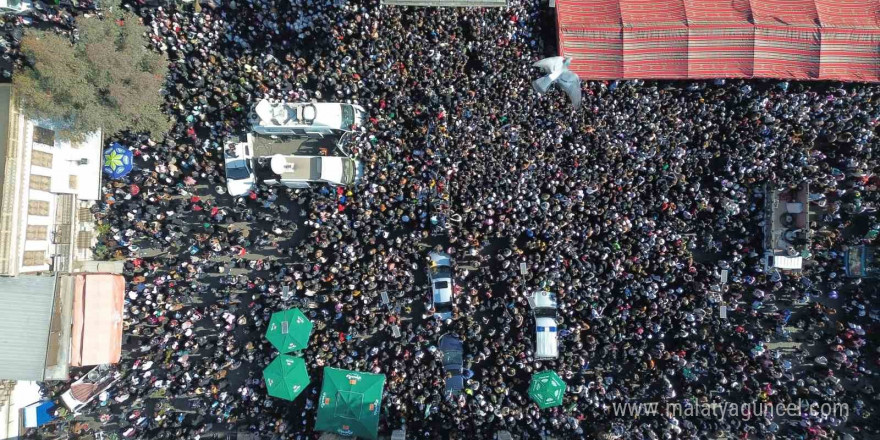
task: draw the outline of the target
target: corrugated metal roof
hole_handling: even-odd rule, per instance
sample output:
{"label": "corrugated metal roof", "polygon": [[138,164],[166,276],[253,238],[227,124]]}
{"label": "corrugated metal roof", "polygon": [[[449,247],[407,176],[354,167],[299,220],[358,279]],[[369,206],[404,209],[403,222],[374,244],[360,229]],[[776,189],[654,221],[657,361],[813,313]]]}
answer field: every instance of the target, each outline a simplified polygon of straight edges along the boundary
{"label": "corrugated metal roof", "polygon": [[20,276],[12,278],[0,278],[0,379],[21,380],[43,380],[48,346],[48,338],[55,294],[55,277]]}

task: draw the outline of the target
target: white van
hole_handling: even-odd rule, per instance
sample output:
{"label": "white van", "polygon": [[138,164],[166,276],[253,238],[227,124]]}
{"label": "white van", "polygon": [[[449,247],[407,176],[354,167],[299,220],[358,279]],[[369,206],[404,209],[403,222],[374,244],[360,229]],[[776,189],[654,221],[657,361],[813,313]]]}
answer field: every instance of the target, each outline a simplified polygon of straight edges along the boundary
{"label": "white van", "polygon": [[334,186],[349,186],[359,181],[364,172],[363,165],[351,156],[346,147],[349,137],[344,135],[340,137],[330,136],[319,138],[275,135],[271,136],[248,133],[247,144],[254,159],[254,168],[257,178],[262,182],[269,185],[279,184],[292,188],[306,188],[314,184],[328,184]]}
{"label": "white van", "polygon": [[269,160],[269,167],[278,178],[264,180],[268,184],[278,183],[293,188],[306,188],[312,183],[325,183],[334,186],[347,186],[352,185],[357,177],[358,167],[357,161],[348,157],[330,156],[292,156],[274,155]]}
{"label": "white van", "polygon": [[545,292],[540,292],[529,297],[529,303],[532,309],[535,320],[536,329],[535,352],[535,358],[539,360],[546,359],[556,359],[558,355],[557,314],[557,301],[555,293]]}
{"label": "white van", "polygon": [[362,106],[342,103],[312,103],[308,102],[300,103],[274,102],[264,99],[258,102],[250,116],[253,131],[258,134],[265,135],[278,135],[318,137],[328,136],[356,130],[363,126],[366,119],[366,113]]}

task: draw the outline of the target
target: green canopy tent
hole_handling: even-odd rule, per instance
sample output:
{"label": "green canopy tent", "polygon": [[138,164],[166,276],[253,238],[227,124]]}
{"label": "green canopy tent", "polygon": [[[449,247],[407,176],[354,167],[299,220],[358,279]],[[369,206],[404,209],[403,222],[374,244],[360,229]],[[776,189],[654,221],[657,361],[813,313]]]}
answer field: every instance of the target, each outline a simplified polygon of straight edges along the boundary
{"label": "green canopy tent", "polygon": [[567,386],[565,382],[559,377],[555,371],[543,371],[532,376],[528,394],[538,405],[542,409],[561,405],[563,400],[563,396]]}
{"label": "green canopy tent", "polygon": [[310,381],[304,360],[299,357],[295,357],[287,355],[279,355],[264,369],[263,376],[269,396],[275,397],[287,400],[294,400],[308,385]]}
{"label": "green canopy tent", "polygon": [[300,309],[296,308],[273,313],[271,318],[265,336],[270,343],[283,354],[304,349],[308,345],[308,341],[312,331],[313,325],[305,316]]}
{"label": "green canopy tent", "polygon": [[345,370],[327,367],[324,371],[324,376],[315,429],[319,431],[326,431],[349,437],[354,436],[373,440],[377,439],[378,426],[382,395],[385,381],[384,375]]}

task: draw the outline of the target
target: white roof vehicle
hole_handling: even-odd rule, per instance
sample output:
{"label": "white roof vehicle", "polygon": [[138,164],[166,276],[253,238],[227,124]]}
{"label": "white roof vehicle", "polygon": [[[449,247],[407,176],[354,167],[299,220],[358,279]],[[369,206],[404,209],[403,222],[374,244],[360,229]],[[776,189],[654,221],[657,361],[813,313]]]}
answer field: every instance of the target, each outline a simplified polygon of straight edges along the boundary
{"label": "white roof vehicle", "polygon": [[539,292],[528,298],[535,317],[536,332],[535,349],[535,359],[554,359],[558,357],[558,348],[557,325],[556,315],[557,311],[557,302],[555,293],[545,292]]}
{"label": "white roof vehicle", "polygon": [[445,253],[439,252],[429,252],[430,265],[428,269],[428,273],[430,278],[432,292],[432,307],[434,311],[434,316],[444,320],[452,318],[452,308],[453,290],[454,287],[453,278],[451,256]]}
{"label": "white roof vehicle", "polygon": [[366,118],[366,113],[362,106],[342,103],[297,103],[273,102],[268,99],[262,99],[255,107],[251,115],[252,130],[256,133],[266,135],[280,135],[319,136],[332,135],[355,130],[363,126]]}
{"label": "white roof vehicle", "polygon": [[255,178],[252,166],[252,157],[251,150],[247,143],[239,143],[229,142],[224,149],[224,156],[227,192],[234,197],[245,195],[254,188]]}
{"label": "white roof vehicle", "polygon": [[260,180],[268,184],[280,184],[294,188],[304,188],[313,183],[322,183],[337,186],[348,186],[357,182],[363,174],[362,164],[348,155],[343,145],[346,138],[327,137],[318,139],[276,135],[270,136],[248,134],[248,143],[257,159],[255,167]]}
{"label": "white roof vehicle", "polygon": [[270,170],[277,175],[277,179],[265,181],[270,184],[277,182],[287,186],[296,187],[306,186],[311,182],[322,182],[337,186],[346,186],[354,183],[356,171],[356,165],[354,160],[346,157],[332,156],[293,156],[275,155],[270,158]]}

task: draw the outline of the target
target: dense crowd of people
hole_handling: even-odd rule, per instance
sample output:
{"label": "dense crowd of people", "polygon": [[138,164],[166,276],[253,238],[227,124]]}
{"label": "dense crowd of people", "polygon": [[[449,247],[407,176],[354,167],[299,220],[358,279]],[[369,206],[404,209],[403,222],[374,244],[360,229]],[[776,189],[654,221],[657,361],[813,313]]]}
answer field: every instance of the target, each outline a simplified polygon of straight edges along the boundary
{"label": "dense crowd of people", "polygon": [[[126,355],[117,368],[120,382],[82,411],[128,439],[209,438],[214,433],[244,431],[270,438],[312,439],[322,367],[332,366],[386,374],[380,433],[406,426],[408,437],[489,439],[502,428],[521,438],[720,438],[877,438],[880,427],[871,417],[878,406],[877,286],[844,276],[842,255],[848,248],[872,242],[878,222],[880,87],[875,85],[747,81],[686,82],[585,81],[582,109],[575,112],[559,91],[538,98],[529,84],[539,73],[530,65],[547,54],[546,2],[512,0],[506,9],[380,7],[379,2],[233,0],[192,9],[131,4],[150,27],[149,48],[167,53],[172,61],[166,89],[167,112],[176,124],[165,140],[125,133],[113,138],[134,150],[138,166],[125,178],[104,183],[105,200],[94,208],[110,257],[124,258],[128,284],[125,313]],[[237,200],[214,191],[225,184],[222,146],[227,138],[247,132],[249,109],[262,97],[293,101],[359,102],[370,114],[365,127],[353,135],[352,152],[365,166],[364,178],[350,188],[291,189],[261,185]],[[810,184],[812,237],[809,262],[802,272],[767,271],[763,263],[764,184],[788,190]],[[268,397],[260,373],[277,353],[263,336],[271,313],[292,306],[301,306],[316,326],[304,355],[313,384],[294,403]],[[847,404],[848,413],[736,417],[634,416],[614,411],[625,402]],[[450,253],[456,262],[454,316],[444,322],[433,317],[427,301],[426,254],[434,247]],[[559,302],[559,359],[535,360],[528,294],[554,292]],[[463,340],[469,377],[462,396],[446,396],[437,339],[448,332]],[[553,369],[569,384],[562,406],[541,410],[526,394],[531,373]]]}

